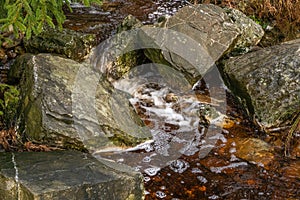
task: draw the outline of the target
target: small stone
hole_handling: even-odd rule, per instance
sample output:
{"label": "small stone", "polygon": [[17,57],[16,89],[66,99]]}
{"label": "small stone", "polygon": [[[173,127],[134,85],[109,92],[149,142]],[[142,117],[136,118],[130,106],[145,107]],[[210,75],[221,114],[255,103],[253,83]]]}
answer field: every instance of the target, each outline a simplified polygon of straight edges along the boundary
{"label": "small stone", "polygon": [[300,179],[300,161],[298,160],[292,162],[287,166],[282,168],[281,173],[285,175],[282,176],[286,176],[292,178]]}
{"label": "small stone", "polygon": [[235,141],[236,145],[236,151],[235,155],[238,157],[243,159],[249,162],[254,163],[267,169],[268,169],[274,160],[274,156],[273,152],[274,150],[272,146],[262,140],[255,138],[247,138],[245,139],[240,139]]}
{"label": "small stone", "polygon": [[2,63],[4,59],[5,61],[7,58],[7,56],[5,50],[2,48],[0,48],[0,59]]}
{"label": "small stone", "polygon": [[165,100],[167,103],[176,102],[178,101],[178,96],[173,93],[169,93],[165,96]]}

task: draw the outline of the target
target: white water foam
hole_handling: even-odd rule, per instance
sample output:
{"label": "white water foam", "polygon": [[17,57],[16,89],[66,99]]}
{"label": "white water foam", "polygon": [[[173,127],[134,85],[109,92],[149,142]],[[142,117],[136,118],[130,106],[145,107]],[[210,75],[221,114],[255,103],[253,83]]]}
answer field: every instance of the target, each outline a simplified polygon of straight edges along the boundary
{"label": "white water foam", "polygon": [[21,192],[19,180],[19,172],[15,158],[15,154],[13,152],[12,155],[12,162],[14,166],[15,172],[15,179],[17,186],[17,199],[20,200],[21,198]]}

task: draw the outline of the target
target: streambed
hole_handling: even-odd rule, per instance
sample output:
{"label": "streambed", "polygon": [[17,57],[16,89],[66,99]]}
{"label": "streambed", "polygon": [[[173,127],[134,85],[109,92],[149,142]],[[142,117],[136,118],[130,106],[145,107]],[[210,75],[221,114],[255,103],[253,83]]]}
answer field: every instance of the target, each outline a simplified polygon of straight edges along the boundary
{"label": "streambed", "polygon": [[[155,199],[168,199],[172,200],[185,199],[298,199],[300,195],[299,168],[299,159],[284,158],[283,154],[284,138],[278,133],[267,135],[259,130],[258,126],[249,119],[245,111],[225,86],[220,77],[216,77],[214,72],[206,74],[206,78],[201,80],[195,85],[191,85],[187,88],[175,87],[167,81],[151,79],[152,70],[149,76],[145,74],[138,80],[128,79],[114,83],[115,87],[132,94],[130,101],[153,135],[153,141],[149,141],[137,147],[123,151],[99,152],[94,155],[128,165],[143,174],[146,193],[146,200]],[[160,0],[153,2],[149,1],[143,2],[124,1],[106,2],[101,12],[106,12],[105,20],[109,20],[107,27],[111,34],[115,34],[114,29],[125,14],[132,14],[145,24],[150,24],[158,20],[162,15],[171,15],[183,6],[187,5],[188,1]],[[66,27],[77,30],[85,26],[91,27],[84,30],[92,33],[97,31],[97,27],[85,22],[94,21],[94,16],[90,21],[88,16],[94,15],[97,11],[93,10],[87,13],[87,18],[82,18],[84,22],[72,23],[67,21]],[[203,117],[198,111],[207,107],[214,108],[219,112],[216,118]],[[99,41],[106,39],[100,37]]]}
{"label": "streambed", "polygon": [[[300,194],[299,170],[299,159],[283,157],[284,138],[278,133],[267,135],[258,128],[247,116],[245,112],[219,77],[215,77],[213,73],[207,73],[205,81],[201,80],[195,85],[184,88],[170,84],[171,80],[166,80],[162,77],[158,82],[146,75],[142,77],[137,81],[128,79],[123,82],[115,82],[114,86],[133,95],[130,100],[136,111],[150,129],[154,139],[132,149],[120,151],[97,152],[93,156],[104,158],[128,165],[143,174],[146,193],[146,199],[276,199],[298,199]],[[87,9],[79,5],[74,5],[74,14],[67,14],[68,18],[65,27],[84,32],[99,33],[100,28],[105,32],[97,35],[100,42],[113,33],[117,25],[127,13],[134,14],[142,20],[144,24],[151,23],[164,14],[172,14],[187,3],[183,1],[167,1],[147,2],[141,7],[142,2],[118,1],[120,2],[108,3],[106,8],[97,8]],[[104,21],[103,25],[96,26],[100,21]],[[299,139],[299,135],[294,136]],[[139,10],[133,8],[142,8]],[[207,84],[212,82],[216,84]],[[214,94],[212,99],[212,90]],[[146,81],[142,80],[146,77]]]}
{"label": "streambed", "polygon": [[[219,83],[209,88],[202,80],[189,94],[174,94],[169,87],[155,83],[145,84],[139,87],[133,86],[136,90],[129,88],[133,95],[131,101],[136,110],[152,132],[154,141],[143,144],[136,148],[118,152],[102,152],[94,155],[128,165],[143,173],[147,200],[154,199],[253,199],[297,199],[299,195],[299,180],[297,176],[299,172],[299,161],[282,158],[282,149],[272,150],[268,147],[260,150],[266,144],[262,141],[281,140],[277,137],[267,138],[251,121],[246,115],[244,111],[225,87],[227,104],[225,114],[225,119],[222,123],[222,128],[213,128],[208,131],[216,140],[210,152],[204,156],[208,129],[198,116],[191,114],[202,106],[211,104],[210,90],[224,91],[224,86],[221,79]],[[255,152],[256,161],[250,157],[251,152]],[[251,141],[262,144],[256,146]],[[243,145],[247,145],[242,152]]]}

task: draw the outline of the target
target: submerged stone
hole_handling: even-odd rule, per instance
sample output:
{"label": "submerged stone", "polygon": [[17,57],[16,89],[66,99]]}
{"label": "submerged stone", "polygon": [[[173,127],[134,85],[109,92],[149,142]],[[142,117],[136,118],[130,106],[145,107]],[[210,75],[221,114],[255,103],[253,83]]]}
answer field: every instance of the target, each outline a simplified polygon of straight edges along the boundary
{"label": "submerged stone", "polygon": [[224,77],[229,87],[240,99],[251,115],[256,118],[256,122],[264,129],[267,130],[270,128],[291,125],[299,112],[300,108],[300,40],[295,40],[295,41],[284,44],[271,47],[248,53],[241,56],[232,58],[224,62],[223,70],[225,74]]}
{"label": "submerged stone", "polygon": [[299,181],[300,179],[300,161],[298,160],[294,160],[287,164],[285,164],[285,166],[280,170],[280,174],[284,174],[282,175],[292,178],[294,178]]}
{"label": "submerged stone", "polygon": [[[29,140],[40,142],[62,147],[69,147],[79,149],[86,149],[92,152],[101,149],[110,147],[133,146],[146,140],[152,137],[149,131],[135,112],[128,99],[129,95],[113,88],[103,75],[87,64],[81,64],[75,61],[47,54],[40,54],[38,55],[27,55],[20,57],[16,65],[12,66],[10,78],[20,79],[21,107],[21,130]],[[20,74],[23,65],[24,70],[23,74]]]}
{"label": "submerged stone", "polygon": [[51,152],[42,152],[0,153],[0,195],[2,200],[10,200],[14,199],[31,200],[39,199],[50,200],[73,199],[99,199],[106,200],[110,199],[119,200],[139,200],[143,198],[143,179],[140,173],[134,171],[127,166],[109,162],[101,159],[97,160],[88,154],[74,151],[56,151]]}
{"label": "submerged stone", "polygon": [[240,158],[258,165],[268,169],[271,164],[274,164],[275,157],[274,154],[274,148],[270,145],[262,140],[255,138],[247,138],[245,139],[240,139],[235,141],[236,143],[236,151],[235,155]]}
{"label": "submerged stone", "polygon": [[257,138],[244,138],[234,137],[236,138],[231,138],[226,141],[225,145],[220,148],[218,152],[221,156],[225,156],[229,157],[230,156],[233,161],[237,160],[237,158],[240,158],[250,163],[256,164],[258,166],[266,168],[264,169],[269,169],[272,165],[277,164],[273,161],[275,161],[275,156],[274,147],[268,143],[264,141]]}

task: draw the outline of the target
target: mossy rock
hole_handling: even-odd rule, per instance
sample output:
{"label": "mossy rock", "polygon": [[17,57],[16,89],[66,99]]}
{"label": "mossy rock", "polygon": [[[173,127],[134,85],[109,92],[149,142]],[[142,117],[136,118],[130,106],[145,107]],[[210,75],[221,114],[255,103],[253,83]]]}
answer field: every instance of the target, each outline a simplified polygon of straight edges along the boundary
{"label": "mossy rock", "polygon": [[[11,78],[19,78],[20,80],[21,106],[20,117],[21,121],[20,132],[24,133],[29,140],[41,143],[45,143],[65,148],[69,147],[81,150],[97,151],[105,148],[134,146],[151,138],[151,134],[134,110],[129,101],[130,96],[124,92],[114,89],[110,82],[99,72],[93,69],[90,65],[76,62],[76,61],[48,54],[39,54],[37,55],[25,55],[20,57],[18,63],[24,63],[19,65],[14,65],[10,71],[18,73],[10,73]],[[19,72],[23,67],[23,71],[21,78]]]}
{"label": "mossy rock", "polygon": [[60,31],[56,29],[46,28],[43,32],[38,35],[32,36],[32,38],[28,40],[24,40],[24,45],[27,53],[36,53],[34,54],[43,53],[52,53],[59,54],[68,58],[78,61],[83,61],[90,51],[92,47],[96,45],[96,36],[92,34],[86,34],[66,29]]}
{"label": "mossy rock", "polygon": [[228,85],[237,96],[239,96],[242,102],[252,116],[256,118],[256,122],[262,126],[266,130],[271,129],[269,128],[291,125],[299,112],[300,108],[300,58],[299,54],[300,40],[296,40],[288,43],[274,46],[256,51],[224,61],[223,69],[225,74],[224,77],[227,81]]}

